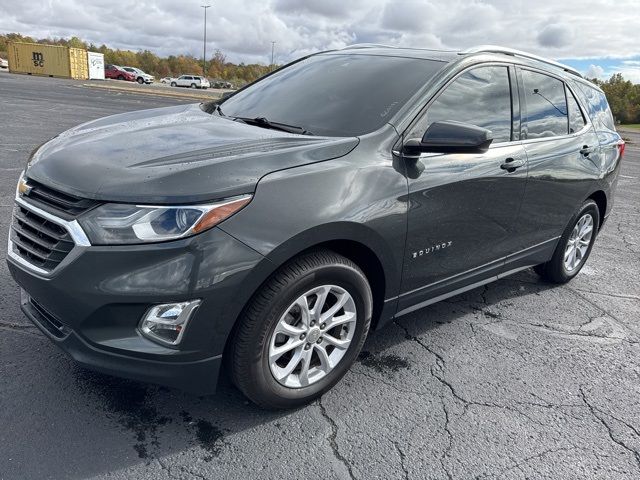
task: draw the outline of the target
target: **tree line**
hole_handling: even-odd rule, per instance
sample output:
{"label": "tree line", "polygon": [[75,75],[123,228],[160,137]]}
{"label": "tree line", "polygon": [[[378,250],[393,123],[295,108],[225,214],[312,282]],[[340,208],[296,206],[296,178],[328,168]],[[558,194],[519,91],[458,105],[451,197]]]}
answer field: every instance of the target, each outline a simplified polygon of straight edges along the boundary
{"label": "tree line", "polygon": [[[104,44],[98,46],[92,43],[88,43],[75,36],[68,39],[60,38],[45,38],[37,39],[17,33],[0,34],[0,57],[6,58],[8,49],[7,44],[11,42],[25,42],[68,46],[103,53],[106,63],[139,68],[157,78],[178,76],[182,74],[202,74],[203,65],[202,58],[197,58],[191,55],[171,55],[167,57],[161,57],[148,50],[137,51],[113,49]],[[211,58],[207,59],[207,72],[206,76],[212,79],[219,79],[231,82],[237,87],[253,81],[269,72],[273,67],[260,64],[237,64],[227,61],[227,57],[220,50],[216,50]]]}
{"label": "tree line", "polygon": [[610,79],[603,81],[596,79],[590,79],[595,83],[605,92],[616,122],[624,124],[640,124],[640,84],[635,84],[630,81],[623,78],[622,74],[616,73]]}

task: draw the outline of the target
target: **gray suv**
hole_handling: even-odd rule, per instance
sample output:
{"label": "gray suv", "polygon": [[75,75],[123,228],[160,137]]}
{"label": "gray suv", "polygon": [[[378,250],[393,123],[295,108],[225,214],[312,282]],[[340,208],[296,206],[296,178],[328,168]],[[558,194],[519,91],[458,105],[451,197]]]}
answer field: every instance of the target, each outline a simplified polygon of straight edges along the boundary
{"label": "gray suv", "polygon": [[453,52],[360,45],[301,58],[218,102],[125,113],[80,125],[53,138],[33,153],[18,183],[8,250],[9,271],[22,289],[22,310],[46,335],[82,365],[103,372],[203,393],[213,392],[223,365],[241,391],[257,404],[272,408],[296,407],[321,395],[341,379],[358,355],[369,330],[435,302],[531,267],[549,282],[569,282],[585,264],[597,236],[611,210],[624,147],[603,92],[571,68],[518,51],[491,46]]}

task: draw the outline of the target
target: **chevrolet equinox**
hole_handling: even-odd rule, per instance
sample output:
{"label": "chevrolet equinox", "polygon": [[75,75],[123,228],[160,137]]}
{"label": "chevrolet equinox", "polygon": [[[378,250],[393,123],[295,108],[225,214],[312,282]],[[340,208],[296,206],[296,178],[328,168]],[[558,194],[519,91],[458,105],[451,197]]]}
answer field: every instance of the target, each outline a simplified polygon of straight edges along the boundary
{"label": "chevrolet equinox", "polygon": [[214,392],[222,363],[239,389],[254,402],[268,408],[295,407],[318,397],[339,381],[357,357],[369,330],[430,304],[530,267],[546,280],[558,283],[569,282],[582,268],[610,211],[624,147],[603,92],[570,67],[516,50],[490,46],[455,52],[358,45],[335,51],[322,52],[294,61],[218,102],[137,111],[94,120],[60,134],[35,150],[18,182],[8,248],[8,269],[21,288],[22,311],[53,341],[82,365],[102,372],[202,393]]}

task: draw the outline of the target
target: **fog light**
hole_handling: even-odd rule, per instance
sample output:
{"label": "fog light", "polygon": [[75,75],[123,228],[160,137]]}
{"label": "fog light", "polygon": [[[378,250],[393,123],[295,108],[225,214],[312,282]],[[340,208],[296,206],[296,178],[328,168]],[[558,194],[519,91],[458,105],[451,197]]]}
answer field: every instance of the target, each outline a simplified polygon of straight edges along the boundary
{"label": "fog light", "polygon": [[201,300],[186,301],[188,302],[162,304],[151,307],[144,315],[140,323],[140,330],[142,334],[152,339],[168,345],[178,345],[182,338],[188,322],[194,312],[200,304]]}

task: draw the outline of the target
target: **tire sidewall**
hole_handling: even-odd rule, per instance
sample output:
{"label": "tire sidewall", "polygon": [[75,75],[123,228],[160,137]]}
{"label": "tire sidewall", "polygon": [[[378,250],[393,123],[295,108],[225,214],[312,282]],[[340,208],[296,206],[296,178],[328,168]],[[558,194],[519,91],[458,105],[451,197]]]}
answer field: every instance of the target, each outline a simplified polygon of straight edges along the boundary
{"label": "tire sidewall", "polygon": [[[370,288],[363,274],[347,265],[334,265],[332,266],[323,266],[299,278],[280,292],[266,310],[256,336],[256,355],[251,362],[252,378],[256,380],[258,390],[270,397],[266,400],[278,407],[291,407],[306,403],[309,399],[330,389],[347,371],[358,355],[368,332],[371,317],[372,301]],[[347,351],[336,367],[322,379],[307,387],[299,388],[289,388],[282,385],[274,378],[269,367],[268,354],[272,332],[287,308],[300,296],[311,289],[321,285],[337,285],[348,291],[355,303],[357,315],[356,327],[352,341]]]}

